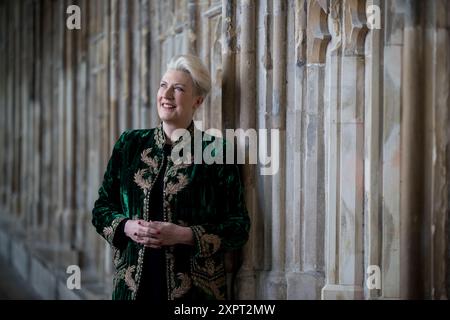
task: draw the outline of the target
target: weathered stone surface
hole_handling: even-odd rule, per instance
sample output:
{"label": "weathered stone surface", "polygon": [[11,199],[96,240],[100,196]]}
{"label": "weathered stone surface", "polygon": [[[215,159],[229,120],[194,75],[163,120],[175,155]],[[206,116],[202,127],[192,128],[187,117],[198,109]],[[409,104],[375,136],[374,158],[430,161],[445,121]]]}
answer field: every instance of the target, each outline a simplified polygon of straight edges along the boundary
{"label": "weathered stone surface", "polygon": [[[160,78],[171,55],[188,52],[200,55],[212,74],[212,91],[195,117],[206,128],[279,129],[280,170],[273,176],[260,176],[260,165],[244,165],[242,171],[252,228],[234,290],[235,298],[312,299],[447,298],[449,287],[448,220],[450,156],[449,90],[450,58],[449,47],[450,5],[448,1],[391,0],[273,0],[72,1],[82,9],[81,30],[68,30],[65,26],[65,8],[69,1],[5,1],[0,1],[0,142],[4,147],[0,156],[0,252],[35,289],[52,299],[92,299],[110,297],[112,274],[111,251],[91,226],[91,211],[114,142],[125,129],[154,127],[159,121],[155,105]],[[81,264],[85,285],[81,293],[66,290],[62,268],[69,263]],[[379,7],[381,29],[369,29],[365,10],[370,4]],[[367,287],[367,266],[380,266],[381,289]],[[44,256],[36,254],[44,249],[52,253]]]}

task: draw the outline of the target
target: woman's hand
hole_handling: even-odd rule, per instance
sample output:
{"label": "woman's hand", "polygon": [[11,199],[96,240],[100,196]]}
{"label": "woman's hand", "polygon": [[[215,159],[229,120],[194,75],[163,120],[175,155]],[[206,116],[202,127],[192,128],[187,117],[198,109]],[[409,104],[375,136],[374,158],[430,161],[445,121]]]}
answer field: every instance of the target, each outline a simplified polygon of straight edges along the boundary
{"label": "woman's hand", "polygon": [[192,230],[188,227],[184,227],[168,222],[152,221],[148,222],[143,220],[128,220],[125,225],[125,234],[136,242],[152,248],[161,248],[161,246],[168,246],[176,244],[187,244],[194,245]]}

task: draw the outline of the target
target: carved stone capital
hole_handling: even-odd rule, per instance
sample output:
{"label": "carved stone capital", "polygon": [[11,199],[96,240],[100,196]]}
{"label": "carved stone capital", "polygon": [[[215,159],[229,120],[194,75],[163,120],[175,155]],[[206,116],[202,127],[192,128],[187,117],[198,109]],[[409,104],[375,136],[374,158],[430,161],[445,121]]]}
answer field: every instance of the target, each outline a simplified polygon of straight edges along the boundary
{"label": "carved stone capital", "polygon": [[328,29],[328,0],[308,0],[307,17],[307,59],[308,63],[324,63],[325,61],[327,46],[331,38]]}
{"label": "carved stone capital", "polygon": [[366,0],[345,0],[343,6],[343,18],[344,24],[343,28],[344,34],[344,55],[351,56],[356,55],[360,55],[364,54],[364,48],[365,38],[368,32],[368,29],[366,23]]}

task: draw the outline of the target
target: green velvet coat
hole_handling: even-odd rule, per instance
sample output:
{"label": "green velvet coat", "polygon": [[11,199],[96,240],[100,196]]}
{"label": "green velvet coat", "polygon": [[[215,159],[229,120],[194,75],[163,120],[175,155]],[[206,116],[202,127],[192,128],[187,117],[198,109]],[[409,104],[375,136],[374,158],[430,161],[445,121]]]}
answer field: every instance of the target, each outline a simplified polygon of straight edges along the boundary
{"label": "green velvet coat", "polygon": [[[240,248],[247,242],[250,223],[244,200],[243,187],[237,166],[229,164],[197,164],[175,163],[169,158],[165,172],[161,172],[165,137],[161,123],[157,128],[141,130],[128,130],[123,133],[115,145],[105,173],[103,182],[99,190],[99,196],[94,206],[92,222],[99,234],[107,240],[113,249],[115,272],[113,284],[113,299],[135,299],[140,283],[145,247],[130,240],[125,248],[115,248],[112,242],[118,225],[124,218],[149,220],[148,203],[154,182],[159,174],[164,174],[163,203],[164,221],[190,227],[193,232],[195,245],[190,247],[178,245],[165,247],[167,290],[169,299],[188,299],[193,300],[226,299],[226,283],[224,261],[224,252]],[[202,142],[203,151],[212,141],[219,141],[212,137],[211,142]],[[191,123],[189,130],[193,137],[195,126]],[[174,146],[186,140],[180,139],[174,143]],[[219,140],[224,147],[224,142]],[[206,133],[200,132],[202,136]]]}

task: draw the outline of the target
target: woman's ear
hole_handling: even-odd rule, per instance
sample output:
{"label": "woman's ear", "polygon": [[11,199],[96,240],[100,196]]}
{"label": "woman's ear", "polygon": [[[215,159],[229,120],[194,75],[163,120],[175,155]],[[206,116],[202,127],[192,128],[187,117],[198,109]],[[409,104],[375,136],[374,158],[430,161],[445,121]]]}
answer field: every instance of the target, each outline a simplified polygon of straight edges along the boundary
{"label": "woman's ear", "polygon": [[195,103],[196,101],[194,108],[195,110],[203,103],[204,99],[204,97],[203,96],[199,96],[196,100]]}

